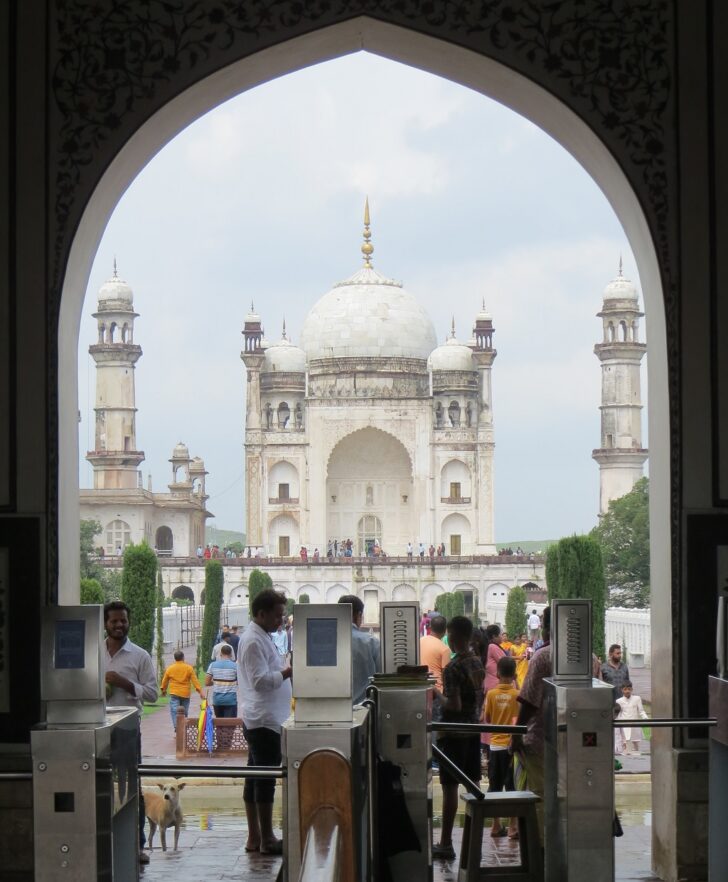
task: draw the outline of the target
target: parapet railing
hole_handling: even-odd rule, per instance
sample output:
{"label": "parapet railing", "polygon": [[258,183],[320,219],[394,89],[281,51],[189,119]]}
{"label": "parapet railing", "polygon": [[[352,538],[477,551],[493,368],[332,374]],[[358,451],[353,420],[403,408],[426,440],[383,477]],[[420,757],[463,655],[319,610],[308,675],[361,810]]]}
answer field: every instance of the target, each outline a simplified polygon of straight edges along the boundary
{"label": "parapet railing", "polygon": [[[255,568],[263,566],[272,567],[354,566],[359,567],[410,566],[431,566],[475,564],[490,566],[519,564],[536,565],[545,563],[545,555],[528,554],[518,555],[451,555],[431,557],[426,553],[422,559],[417,552],[411,556],[365,556],[337,557],[327,558],[324,550],[318,560],[313,560],[312,552],[305,561],[297,555],[288,557],[268,556],[244,556],[229,558],[222,556],[211,558],[220,562],[224,567]],[[161,552],[158,561],[161,568],[174,567],[183,567],[194,568],[203,566],[206,562],[205,558],[189,557],[174,557]],[[122,568],[124,557],[116,555],[93,558],[94,562],[105,568]]]}

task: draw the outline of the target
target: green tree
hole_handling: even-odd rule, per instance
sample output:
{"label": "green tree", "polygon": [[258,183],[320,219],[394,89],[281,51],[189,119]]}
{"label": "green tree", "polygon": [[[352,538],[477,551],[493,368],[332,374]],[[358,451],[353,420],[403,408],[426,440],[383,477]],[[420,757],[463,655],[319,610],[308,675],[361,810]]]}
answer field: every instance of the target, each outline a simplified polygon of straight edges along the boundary
{"label": "green tree", "polygon": [[464,616],[464,594],[460,591],[455,591],[450,594],[450,603],[449,608],[450,614],[449,618],[453,618],[455,616]]}
{"label": "green tree", "polygon": [[611,501],[608,510],[590,535],[598,541],[602,551],[605,575],[611,602],[618,606],[644,608],[650,605],[649,501],[649,480],[645,477],[636,482],[631,491],[623,497]]}
{"label": "green tree", "polygon": [[105,601],[103,589],[99,581],[94,578],[82,578],[80,582],[80,600],[81,604],[103,604]]}
{"label": "green tree", "polygon": [[451,594],[444,593],[437,596],[435,602],[435,610],[447,620],[451,619],[450,610],[450,600]]}
{"label": "green tree", "polygon": [[122,570],[99,567],[100,571],[98,578],[103,588],[105,598],[105,602],[121,599],[122,589]]}
{"label": "green tree", "polygon": [[156,554],[143,540],[139,545],[128,545],[124,551],[121,595],[124,602],[129,606],[131,623],[128,638],[151,654],[153,647],[155,612],[157,604],[157,585],[156,581],[157,563]]}
{"label": "green tree", "polygon": [[248,581],[249,613],[252,619],[252,603],[256,596],[263,590],[273,587],[272,577],[268,574],[256,568],[251,571]]}
{"label": "green tree", "polygon": [[520,586],[513,586],[508,595],[505,617],[505,629],[510,639],[514,639],[516,636],[527,632],[526,602],[527,602],[526,590]]}
{"label": "green tree", "polygon": [[164,647],[163,624],[163,609],[165,597],[164,596],[161,567],[157,570],[157,602],[155,618],[156,630],[156,651],[157,673],[158,679],[161,681],[164,671]]}
{"label": "green tree", "polygon": [[89,519],[82,519],[80,522],[80,574],[82,579],[89,578],[98,579],[101,568],[95,561],[91,559],[95,555],[96,551],[95,537],[102,532],[102,526],[97,520]]}
{"label": "green tree", "polygon": [[292,598],[286,598],[286,615],[290,616],[294,613],[295,600]]}
{"label": "green tree", "polygon": [[300,595],[297,602],[301,604],[309,604],[310,602],[310,598],[308,594],[305,593]]}
{"label": "green tree", "polygon": [[206,668],[209,663],[217,634],[220,627],[220,617],[223,595],[224,574],[222,564],[217,560],[207,560],[205,567],[205,604],[201,636],[198,651],[197,666]]}
{"label": "green tree", "polygon": [[558,598],[583,598],[592,600],[593,652],[604,659],[605,655],[605,623],[606,585],[601,550],[598,542],[589,536],[574,536],[562,539],[548,549],[546,575],[549,601]]}
{"label": "green tree", "polygon": [[476,592],[474,600],[474,607],[472,617],[473,627],[481,627],[481,619],[479,613],[479,598]]}
{"label": "green tree", "polygon": [[241,541],[237,540],[232,542],[228,543],[227,547],[233,551],[236,556],[242,556],[244,552],[245,547]]}

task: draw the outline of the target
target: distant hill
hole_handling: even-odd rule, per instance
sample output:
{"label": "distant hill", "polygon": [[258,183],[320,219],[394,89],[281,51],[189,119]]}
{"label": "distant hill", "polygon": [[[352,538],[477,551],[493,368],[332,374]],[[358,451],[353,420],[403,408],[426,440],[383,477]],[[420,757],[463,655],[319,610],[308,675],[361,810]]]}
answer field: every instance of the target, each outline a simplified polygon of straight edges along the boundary
{"label": "distant hill", "polygon": [[514,551],[519,547],[526,553],[535,552],[533,553],[541,552],[545,553],[549,546],[559,541],[558,539],[546,539],[543,540],[499,541],[495,543],[497,549],[509,548]]}
{"label": "distant hill", "polygon": [[206,526],[205,533],[205,544],[217,545],[221,548],[233,542],[241,542],[244,546],[246,543],[246,537],[244,533],[230,530],[220,529],[214,526]]}

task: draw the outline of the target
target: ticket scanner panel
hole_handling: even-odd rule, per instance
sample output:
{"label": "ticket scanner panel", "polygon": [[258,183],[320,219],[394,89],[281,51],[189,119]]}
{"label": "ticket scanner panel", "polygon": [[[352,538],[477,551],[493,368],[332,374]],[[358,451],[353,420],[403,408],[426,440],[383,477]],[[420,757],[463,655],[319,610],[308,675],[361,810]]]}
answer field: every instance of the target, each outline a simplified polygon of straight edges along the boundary
{"label": "ticket scanner panel", "polygon": [[350,604],[306,604],[297,606],[295,617],[295,642],[292,683],[292,692],[296,702],[296,722],[317,721],[352,721],[352,608]]}
{"label": "ticket scanner panel", "polygon": [[[368,750],[369,712],[366,707],[352,707],[352,608],[350,604],[308,604],[296,606],[292,690],[296,700],[294,718],[284,724],[282,736],[283,753],[287,774],[283,784],[284,810],[284,871],[288,880],[297,881],[308,832],[307,824],[315,812],[312,778],[306,775],[307,766],[316,767],[318,760],[335,776],[338,770],[343,770],[336,780],[328,780],[327,785],[350,810],[339,815],[340,833],[347,838],[343,848],[342,880],[366,880],[369,876],[369,789]],[[343,761],[331,763],[331,754],[337,754]],[[342,789],[348,790],[348,799],[342,799]]]}
{"label": "ticket scanner panel", "polygon": [[40,882],[51,882],[68,877],[76,882],[109,879],[138,879],[138,773],[137,769],[138,715],[136,708],[117,707],[106,711],[103,630],[103,607],[95,605],[47,608],[42,614],[42,697],[46,704],[46,719],[32,730],[34,845],[34,878]]}

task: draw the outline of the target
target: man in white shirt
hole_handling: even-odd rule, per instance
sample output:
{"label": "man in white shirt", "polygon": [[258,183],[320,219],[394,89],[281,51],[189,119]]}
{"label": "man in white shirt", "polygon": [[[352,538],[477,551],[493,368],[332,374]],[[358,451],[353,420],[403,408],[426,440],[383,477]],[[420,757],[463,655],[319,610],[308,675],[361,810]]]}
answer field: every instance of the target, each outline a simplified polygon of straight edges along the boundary
{"label": "man in white shirt", "polygon": [[529,636],[534,646],[539,634],[541,623],[540,618],[535,608],[532,611],[528,619]]}
{"label": "man in white shirt", "polygon": [[[130,615],[129,607],[121,601],[112,601],[104,606],[104,625],[106,633],[104,663],[107,707],[133,706],[137,709],[140,719],[144,701],[153,702],[158,698],[157,679],[149,652],[129,641]],[[149,864],[149,857],[143,849],[146,842],[144,830],[145,814],[143,792],[140,786],[139,791],[139,863]],[[137,742],[137,762],[141,762],[141,733]]]}
{"label": "man in white shirt", "polygon": [[[285,613],[286,597],[272,589],[265,589],[254,598],[251,609],[252,617],[239,642],[238,655],[240,698],[244,734],[249,746],[248,766],[280,766],[282,760],[281,745],[281,726],[290,715],[291,701],[291,667],[277,651],[271,636],[281,625]],[[276,779],[246,779],[243,794],[248,826],[248,838],[245,851],[267,854],[282,854],[282,842],[273,835],[272,813]]]}
{"label": "man in white shirt", "polygon": [[236,657],[235,647],[233,645],[232,636],[230,632],[224,631],[221,636],[221,641],[214,646],[211,655],[211,661],[219,661],[221,657],[221,650],[223,646],[227,645],[231,647],[232,653],[232,660],[235,661]]}

